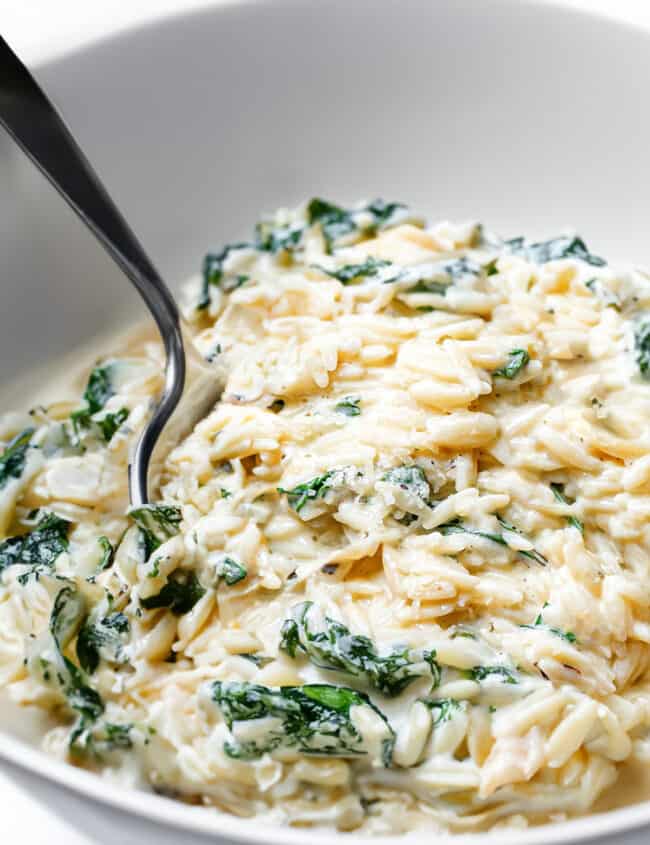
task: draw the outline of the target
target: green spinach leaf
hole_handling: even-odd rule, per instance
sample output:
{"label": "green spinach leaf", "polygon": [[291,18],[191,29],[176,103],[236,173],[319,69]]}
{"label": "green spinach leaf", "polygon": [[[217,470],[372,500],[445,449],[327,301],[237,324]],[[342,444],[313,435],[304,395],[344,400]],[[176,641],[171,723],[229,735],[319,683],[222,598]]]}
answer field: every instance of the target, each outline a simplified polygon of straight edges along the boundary
{"label": "green spinach leaf", "polygon": [[8,443],[0,457],[0,490],[4,488],[11,479],[18,479],[23,473],[25,466],[27,451],[30,446],[30,442],[35,430],[34,428],[27,428],[18,434]]}
{"label": "green spinach leaf", "polygon": [[361,409],[360,405],[361,401],[360,397],[347,396],[340,401],[335,405],[335,411],[349,417],[359,416],[361,413]]}
{"label": "green spinach leaf", "polygon": [[[449,522],[436,526],[436,530],[446,536],[453,534],[460,534],[464,533],[484,538],[503,546],[509,547],[507,540],[502,533],[497,533],[487,532],[467,527],[461,519],[457,518]],[[528,550],[514,549],[518,554],[526,558],[533,560],[541,565],[546,565],[548,562],[545,557],[535,550]],[[517,533],[521,533],[516,527],[506,522],[500,516],[496,516],[503,529]]]}
{"label": "green spinach leaf", "polygon": [[414,465],[404,465],[390,469],[383,475],[381,480],[389,482],[396,485],[402,490],[416,496],[427,503],[431,495],[431,489],[424,472],[420,466]]}
{"label": "green spinach leaf", "polygon": [[170,505],[158,504],[148,504],[137,508],[133,508],[129,511],[129,515],[139,528],[143,545],[145,560],[164,542],[179,533],[182,516],[180,508]]}
{"label": "green spinach leaf", "polygon": [[81,668],[89,674],[93,674],[98,667],[101,656],[113,662],[120,662],[125,641],[124,635],[129,633],[129,623],[127,618],[122,612],[114,612],[97,620],[93,623],[87,619],[80,630],[77,639],[76,652]]}
{"label": "green spinach leaf", "polygon": [[49,628],[58,653],[59,669],[56,675],[69,707],[78,714],[77,720],[70,733],[69,746],[71,754],[84,755],[91,753],[98,757],[105,752],[131,747],[129,732],[132,725],[114,725],[101,719],[106,708],[100,695],[88,682],[83,672],[64,653],[65,648],[79,631],[85,614],[86,603],[82,595],[74,587],[66,586],[56,596],[50,618]]}
{"label": "green spinach leaf", "polygon": [[415,265],[404,270],[393,280],[405,284],[412,285],[408,289],[408,293],[428,293],[444,296],[451,285],[463,279],[473,279],[481,275],[482,270],[481,266],[467,257],[462,257],[429,264]]}
{"label": "green spinach leaf", "polygon": [[299,652],[304,653],[313,664],[323,669],[342,672],[359,678],[368,685],[389,697],[396,697],[411,683],[421,677],[431,678],[433,688],[439,684],[441,673],[435,658],[435,651],[417,651],[406,646],[396,647],[386,654],[380,655],[374,643],[366,636],[352,634],[346,626],[324,615],[316,605],[308,601],[294,607],[290,618],[285,620],[281,632],[282,637],[280,647],[294,659]]}
{"label": "green spinach leaf", "polygon": [[478,666],[466,671],[466,675],[469,679],[480,682],[491,676],[500,676],[502,679],[502,683],[511,684],[517,684],[518,681],[514,672],[506,666],[498,665],[493,666]]}
{"label": "green spinach leaf", "polygon": [[346,285],[353,281],[362,278],[374,277],[378,275],[379,271],[391,265],[390,261],[369,257],[362,263],[345,265],[335,270],[329,270],[319,265],[316,265],[318,269]]}
{"label": "green spinach leaf", "polygon": [[307,503],[316,499],[324,497],[327,492],[332,486],[332,482],[335,477],[336,470],[330,470],[323,474],[298,485],[291,489],[287,489],[278,487],[278,492],[287,495],[289,506],[299,513]]}
{"label": "green spinach leaf", "polygon": [[304,226],[298,223],[293,223],[285,225],[277,225],[274,220],[258,222],[255,230],[256,244],[257,249],[274,254],[281,252],[293,253],[301,244],[304,230]]}
{"label": "green spinach leaf", "polygon": [[[572,506],[573,501],[571,501],[565,496],[564,489],[564,485],[557,483],[551,483],[550,486],[554,497],[560,504]],[[582,533],[584,533],[584,525],[578,518],[572,515],[567,515],[565,519],[567,523]]]}
{"label": "green spinach leaf", "polygon": [[97,419],[93,419],[94,415],[102,411],[108,401],[116,392],[113,382],[113,364],[109,363],[95,368],[91,372],[83,397],[86,405],[71,414],[71,422],[77,437],[82,429],[90,429],[95,424],[104,441],[108,443],[121,425],[127,419],[129,412],[125,407],[114,413],[108,413]]}
{"label": "green spinach leaf", "polygon": [[227,244],[221,251],[214,253],[209,251],[204,258],[202,266],[202,283],[199,300],[196,306],[197,310],[205,310],[211,303],[211,293],[210,289],[212,286],[219,287],[225,292],[230,292],[243,284],[248,280],[248,276],[240,274],[226,274],[223,265],[232,251],[248,248],[250,245],[246,243]]}
{"label": "green spinach leaf", "polygon": [[224,555],[216,564],[215,570],[218,580],[223,580],[229,587],[246,578],[248,573],[245,566],[230,556]]}
{"label": "green spinach leaf", "polygon": [[433,728],[448,721],[453,717],[454,713],[460,711],[463,706],[460,701],[452,698],[433,700],[427,699],[417,699],[432,711],[433,717]]}
{"label": "green spinach leaf", "polygon": [[[365,741],[351,715],[352,708],[369,708],[382,718],[385,728],[382,742],[384,766],[391,764],[395,735],[386,718],[365,694],[343,686],[323,684],[310,684],[298,687],[273,688],[245,682],[230,682],[214,681],[210,689],[212,700],[216,703],[234,737],[224,744],[224,751],[229,757],[245,760],[253,760],[280,747],[293,748],[304,754],[340,757],[354,757],[368,753]],[[256,739],[242,739],[237,736],[238,723],[269,718],[269,727]]]}
{"label": "green spinach leaf", "polygon": [[387,203],[380,199],[376,199],[364,207],[353,209],[346,209],[319,198],[315,198],[310,201],[307,210],[307,218],[309,225],[320,224],[327,251],[331,252],[333,247],[337,245],[340,240],[353,233],[357,233],[361,236],[372,236],[379,230],[386,228],[399,222],[405,215],[407,207],[400,203],[393,202]]}
{"label": "green spinach leaf", "polygon": [[37,579],[41,573],[53,574],[57,558],[68,549],[68,541],[67,537],[70,526],[69,522],[51,513],[45,513],[31,532],[9,538],[0,544],[0,574],[10,566],[21,565],[28,568],[18,576],[18,581],[23,585],[33,576]]}
{"label": "green spinach leaf", "polygon": [[509,353],[507,362],[501,367],[492,372],[493,377],[501,377],[511,380],[515,378],[528,363],[530,359],[527,351],[523,349],[515,349]]}
{"label": "green spinach leaf", "polygon": [[520,625],[521,628],[538,629],[542,629],[546,630],[571,644],[577,644],[577,636],[571,631],[565,631],[559,628],[548,625],[544,623],[542,613],[540,612],[532,625],[528,624]]}
{"label": "green spinach leaf", "polygon": [[650,381],[650,320],[645,320],[638,325],[635,332],[634,341],[637,354],[636,361],[643,379]]}
{"label": "green spinach leaf", "polygon": [[175,615],[182,615],[189,612],[205,593],[205,589],[199,581],[195,573],[190,571],[179,569],[171,574],[166,583],[158,594],[139,599],[141,606],[148,610],[160,608],[167,608]]}
{"label": "green spinach leaf", "polygon": [[518,255],[533,263],[541,264],[556,260],[568,258],[575,258],[597,267],[607,265],[605,260],[590,253],[585,243],[580,237],[561,236],[547,241],[530,244],[526,244],[525,239],[521,237],[514,238],[504,242],[504,247],[513,254]]}
{"label": "green spinach leaf", "polygon": [[102,556],[98,567],[97,572],[102,572],[108,569],[113,565],[115,554],[115,548],[106,536],[103,535],[98,538],[98,542],[102,551]]}

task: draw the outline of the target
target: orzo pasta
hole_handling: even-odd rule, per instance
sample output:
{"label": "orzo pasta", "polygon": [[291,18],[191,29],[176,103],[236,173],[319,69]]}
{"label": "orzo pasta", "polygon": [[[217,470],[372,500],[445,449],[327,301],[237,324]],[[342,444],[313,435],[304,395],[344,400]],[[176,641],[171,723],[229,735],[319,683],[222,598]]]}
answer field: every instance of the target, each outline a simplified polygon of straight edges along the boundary
{"label": "orzo pasta", "polygon": [[278,822],[387,834],[422,827],[455,831],[537,823],[587,813],[627,765],[650,759],[650,317],[650,281],[642,272],[613,270],[573,235],[538,243],[493,237],[477,224],[426,224],[401,204],[376,201],[347,209],[316,199],[295,211],[282,211],[257,226],[254,239],[207,255],[201,278],[188,286],[186,313],[204,357],[224,363],[229,375],[223,399],[166,460],[156,506],[128,511],[126,458],[161,383],[161,349],[148,341],[96,363],[81,400],[4,416],[0,434],[6,446],[0,460],[0,678],[13,701],[51,713],[44,748],[72,762],[186,800]]}

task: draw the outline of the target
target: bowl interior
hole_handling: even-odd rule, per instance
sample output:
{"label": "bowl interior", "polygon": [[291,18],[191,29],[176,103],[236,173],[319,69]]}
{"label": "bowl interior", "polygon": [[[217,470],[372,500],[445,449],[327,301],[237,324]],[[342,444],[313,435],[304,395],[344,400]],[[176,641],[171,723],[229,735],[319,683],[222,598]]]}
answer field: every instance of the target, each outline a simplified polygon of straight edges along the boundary
{"label": "bowl interior", "polygon": [[[650,198],[645,182],[650,118],[639,81],[650,76],[650,39],[646,33],[553,5],[505,0],[354,0],[275,0],[216,6],[122,34],[37,68],[38,74],[166,278],[173,284],[198,270],[204,249],[248,234],[259,213],[318,194],[344,202],[376,195],[406,201],[437,218],[478,218],[503,235],[552,235],[569,226],[579,230],[597,253],[642,263],[650,258],[646,227]],[[0,358],[4,363],[0,384],[15,383],[27,370],[75,348],[123,315],[145,314],[134,293],[67,208],[4,135],[0,139],[0,246],[2,257]]]}

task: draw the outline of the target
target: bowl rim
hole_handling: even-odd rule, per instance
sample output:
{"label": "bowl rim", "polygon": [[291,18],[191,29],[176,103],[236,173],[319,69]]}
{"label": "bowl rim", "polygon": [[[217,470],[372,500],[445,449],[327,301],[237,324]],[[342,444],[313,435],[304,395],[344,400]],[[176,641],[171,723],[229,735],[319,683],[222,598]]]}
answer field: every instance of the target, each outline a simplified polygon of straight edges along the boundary
{"label": "bowl rim", "polygon": [[[89,18],[87,27],[83,27],[83,20],[75,20],[75,30],[68,32],[67,42],[49,37],[26,45],[26,54],[31,66],[38,70],[42,67],[93,48],[111,40],[154,26],[208,11],[214,12],[258,5],[266,5],[274,0],[173,0],[173,5],[158,4],[155,8],[144,0],[131,0],[128,10],[128,16],[115,18],[111,7],[111,14],[101,20],[102,29],[98,28],[96,20]],[[552,7],[556,12],[566,12],[609,23],[614,27],[650,33],[650,11],[645,17],[640,15],[632,19],[627,13],[623,18],[613,10],[602,7],[591,9],[586,5],[590,0],[507,0],[522,6]],[[298,0],[302,4],[309,2],[314,4],[326,2],[328,0]]]}
{"label": "bowl rim", "polygon": [[[118,785],[96,774],[57,759],[0,728],[0,759],[68,791],[88,797],[107,807],[160,824],[202,835],[224,837],[234,842],[271,845],[313,845],[314,840],[321,845],[338,845],[339,830],[327,828],[297,828],[263,819],[265,823],[261,829],[255,826],[256,817],[240,818],[213,807],[196,807],[139,789]],[[644,829],[650,825],[650,797],[644,801],[620,808],[523,829],[489,831],[478,833],[454,833],[448,837],[452,845],[479,845],[498,841],[499,845],[568,845]],[[190,16],[232,11],[270,4],[275,0],[181,0],[176,8],[154,10],[132,23],[117,24],[107,32],[78,35],[68,47],[56,42],[50,50],[45,42],[35,49],[32,65],[37,72],[63,61],[73,61],[76,56],[134,33]],[[601,9],[589,9],[568,0],[505,0],[515,5],[550,9],[553,14],[566,13],[598,20],[616,29],[645,34],[650,40],[650,14],[647,24],[620,19]],[[415,841],[429,844],[431,830],[381,837],[381,842],[391,845]],[[350,832],[344,835],[353,843],[377,843],[377,837]],[[288,0],[297,3],[322,3],[328,0]]]}
{"label": "bowl rim", "polygon": [[[339,845],[340,831],[328,828],[295,828],[262,818],[264,824],[261,830],[255,824],[256,817],[242,819],[213,807],[198,807],[138,789],[115,784],[94,773],[59,760],[0,730],[0,758],[69,791],[86,796],[106,806],[161,824],[203,835],[218,835],[234,842],[271,845]],[[483,845],[497,841],[501,845],[570,845],[642,828],[650,822],[650,800],[630,806],[560,822],[522,829],[450,834],[448,838],[453,845]],[[405,842],[430,843],[431,830],[423,830],[381,837],[381,842],[390,845],[401,845]],[[377,837],[351,832],[344,834],[353,843],[376,844]]]}

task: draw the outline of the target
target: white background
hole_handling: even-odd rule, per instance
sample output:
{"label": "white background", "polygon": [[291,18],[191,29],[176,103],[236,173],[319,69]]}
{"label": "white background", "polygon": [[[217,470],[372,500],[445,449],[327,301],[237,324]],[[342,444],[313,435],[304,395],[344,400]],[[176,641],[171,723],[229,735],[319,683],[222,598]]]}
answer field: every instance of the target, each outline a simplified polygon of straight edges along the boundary
{"label": "white background", "polygon": [[[27,62],[38,62],[133,25],[149,20],[212,4],[201,0],[0,0],[0,31]],[[0,842],[6,842],[10,836],[22,845],[97,845],[110,841],[105,819],[100,820],[101,812],[94,816],[92,809],[78,805],[79,812],[72,824],[69,811],[64,816],[56,812],[56,805],[48,800],[47,787],[39,787],[37,799],[33,780],[21,773],[1,766],[0,771]],[[565,4],[593,11],[650,29],[650,0],[564,0]],[[119,845],[129,845],[136,842],[138,835],[134,828],[134,839],[127,841],[119,834]],[[170,843],[177,838],[174,834],[168,834],[163,840]]]}

